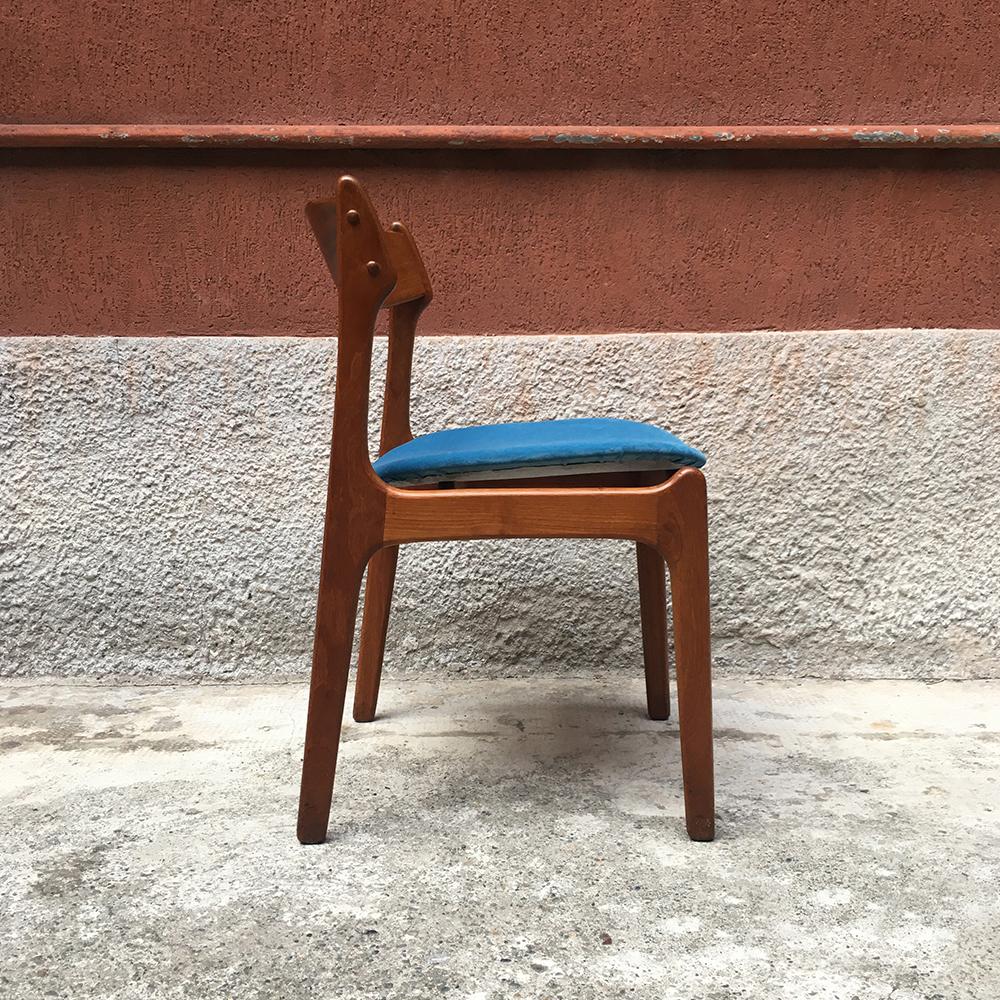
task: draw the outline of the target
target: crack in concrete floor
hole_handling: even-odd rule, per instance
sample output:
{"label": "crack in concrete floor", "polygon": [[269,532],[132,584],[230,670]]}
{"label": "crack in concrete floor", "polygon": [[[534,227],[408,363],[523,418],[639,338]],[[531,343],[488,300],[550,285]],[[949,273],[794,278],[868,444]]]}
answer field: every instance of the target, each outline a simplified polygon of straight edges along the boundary
{"label": "crack in concrete floor", "polygon": [[88,998],[423,998],[587,1000],[618,996],[664,1000],[996,1000],[1000,991],[1000,682],[717,680],[716,693],[719,840],[695,845],[684,837],[676,721],[655,724],[642,715],[642,678],[520,680],[385,681],[381,719],[366,726],[347,722],[328,844],[300,848],[293,835],[306,691],[302,685],[132,687],[11,681],[0,683],[0,996]]}

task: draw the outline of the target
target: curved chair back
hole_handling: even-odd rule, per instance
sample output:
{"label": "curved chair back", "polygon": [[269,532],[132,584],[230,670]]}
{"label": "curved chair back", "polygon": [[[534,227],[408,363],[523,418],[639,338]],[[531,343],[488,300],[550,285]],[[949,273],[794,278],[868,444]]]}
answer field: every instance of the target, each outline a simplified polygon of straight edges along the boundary
{"label": "curved chair back", "polygon": [[334,434],[340,438],[339,447],[351,453],[351,462],[370,462],[367,447],[368,395],[372,342],[378,310],[390,309],[389,346],[380,453],[412,439],[409,421],[409,407],[413,344],[417,319],[434,294],[427,272],[412,236],[400,221],[384,230],[364,189],[352,176],[339,177],[335,198],[308,202],[305,211],[339,293],[338,360],[334,425]]}
{"label": "curved chair back", "polygon": [[[410,233],[402,223],[397,221],[381,233],[384,252],[393,266],[396,278],[395,285],[383,305],[391,307],[421,298],[429,302],[433,294],[430,280],[418,249]],[[342,274],[338,254],[338,197],[310,201],[306,207],[306,214],[335,283],[340,287]],[[344,175],[338,182],[338,194],[340,186],[353,187],[363,198],[370,224],[381,228],[375,211],[360,185],[354,178]],[[361,224],[361,213],[355,209],[357,220],[354,225]]]}

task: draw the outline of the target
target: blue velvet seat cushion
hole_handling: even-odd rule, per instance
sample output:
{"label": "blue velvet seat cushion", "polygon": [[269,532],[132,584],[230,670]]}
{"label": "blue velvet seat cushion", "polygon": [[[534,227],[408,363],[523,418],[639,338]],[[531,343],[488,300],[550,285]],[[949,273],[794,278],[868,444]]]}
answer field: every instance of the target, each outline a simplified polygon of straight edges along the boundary
{"label": "blue velvet seat cushion", "polygon": [[702,467],[707,457],[668,432],[649,424],[614,418],[587,418],[549,421],[520,422],[451,429],[420,436],[382,455],[374,464],[375,471],[388,484],[411,484],[469,479],[522,478],[604,471],[628,471],[672,469],[684,466]]}

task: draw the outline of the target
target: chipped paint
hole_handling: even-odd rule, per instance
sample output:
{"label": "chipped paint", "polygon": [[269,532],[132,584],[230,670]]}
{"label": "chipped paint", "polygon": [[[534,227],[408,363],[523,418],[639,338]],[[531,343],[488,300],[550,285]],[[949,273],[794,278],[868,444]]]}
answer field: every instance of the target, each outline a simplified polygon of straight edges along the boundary
{"label": "chipped paint", "polygon": [[878,130],[870,131],[857,131],[853,133],[853,138],[860,142],[885,143],[915,143],[920,141],[920,136],[916,132],[908,133],[898,130],[888,131]]}
{"label": "chipped paint", "polygon": [[614,139],[613,136],[606,137],[601,135],[587,134],[557,133],[554,137],[554,143],[570,143],[597,144]]}
{"label": "chipped paint", "polygon": [[855,148],[860,145],[887,149],[918,146],[937,148],[1000,145],[1000,123],[973,125],[718,126],[632,127],[608,126],[575,126],[551,127],[499,125],[262,125],[160,124],[142,125],[0,124],[0,147],[96,147],[109,143],[132,146],[179,147],[197,145],[223,148],[280,145],[289,147],[448,148],[526,148],[546,146],[625,148],[653,145],[663,148],[711,147],[739,143],[742,148]]}

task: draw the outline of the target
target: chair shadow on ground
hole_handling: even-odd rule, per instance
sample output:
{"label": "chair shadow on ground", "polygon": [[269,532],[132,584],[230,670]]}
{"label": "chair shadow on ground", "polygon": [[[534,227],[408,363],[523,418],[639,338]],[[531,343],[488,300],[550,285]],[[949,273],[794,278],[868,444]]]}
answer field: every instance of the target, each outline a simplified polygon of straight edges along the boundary
{"label": "chair shadow on ground", "polygon": [[[379,766],[393,767],[392,756],[379,751],[392,747],[399,765],[434,769],[434,780],[406,790],[414,807],[433,812],[461,803],[464,808],[495,806],[498,787],[508,805],[544,807],[559,813],[563,800],[568,813],[579,810],[581,802],[592,802],[596,810],[623,811],[621,805],[613,806],[610,801],[624,795],[647,821],[659,819],[685,841],[679,734],[676,719],[652,721],[647,717],[641,681],[616,688],[588,689],[568,679],[565,693],[546,689],[533,697],[529,687],[515,692],[499,690],[470,707],[467,701],[449,705],[446,698],[426,704],[394,703],[401,692],[391,684],[385,688],[385,707],[372,723],[345,722],[344,741],[359,750],[343,763],[345,786],[354,767],[369,767],[372,780]],[[339,839],[336,817],[330,829],[331,839]],[[334,792],[334,814],[344,818]],[[426,742],[433,744],[416,750],[412,744]]]}

